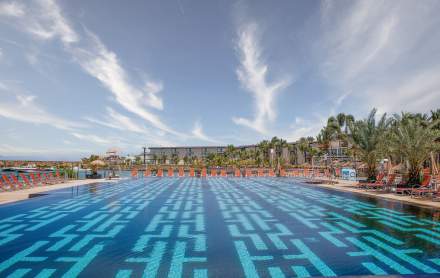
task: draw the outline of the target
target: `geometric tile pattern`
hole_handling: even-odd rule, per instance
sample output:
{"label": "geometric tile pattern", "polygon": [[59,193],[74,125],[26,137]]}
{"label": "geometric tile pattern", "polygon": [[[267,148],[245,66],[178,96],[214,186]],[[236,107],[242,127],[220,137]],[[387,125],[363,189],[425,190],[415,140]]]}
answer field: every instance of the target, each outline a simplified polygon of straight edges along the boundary
{"label": "geometric tile pattern", "polygon": [[123,181],[116,184],[101,184],[82,187],[79,194],[67,194],[68,190],[12,205],[0,206],[0,277],[200,277],[298,277],[352,275],[423,274],[439,275],[440,269],[440,224],[437,213],[397,203],[315,188],[288,178],[149,178]]}

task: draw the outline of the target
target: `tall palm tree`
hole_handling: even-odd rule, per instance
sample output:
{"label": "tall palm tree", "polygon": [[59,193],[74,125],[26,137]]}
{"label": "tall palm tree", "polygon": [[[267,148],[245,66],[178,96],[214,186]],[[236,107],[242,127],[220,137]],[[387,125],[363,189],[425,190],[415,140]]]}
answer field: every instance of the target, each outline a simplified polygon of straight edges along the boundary
{"label": "tall palm tree", "polygon": [[386,135],[387,128],[389,127],[390,123],[385,114],[384,114],[377,123],[376,118],[376,114],[377,110],[373,109],[370,113],[367,119],[356,121],[352,127],[350,139],[356,151],[360,158],[367,166],[367,172],[369,179],[375,179],[377,161],[383,153],[384,147],[384,139]]}
{"label": "tall palm tree", "polygon": [[303,156],[306,163],[307,161],[307,155],[310,150],[310,143],[308,139],[304,137],[301,137],[298,142],[298,148],[303,154]]}
{"label": "tall palm tree", "polygon": [[411,117],[405,114],[400,115],[394,115],[394,121],[395,123],[389,133],[389,142],[387,146],[390,153],[400,155],[407,162],[409,178],[408,182],[411,184],[420,184],[420,173],[423,167],[423,163],[430,158],[431,152],[440,150],[440,144],[437,139],[440,138],[440,131],[434,128],[440,121],[435,121],[427,125],[426,124],[425,118],[416,115],[416,117]]}
{"label": "tall palm tree", "polygon": [[433,128],[440,130],[440,109],[436,109],[438,110],[431,110],[431,114],[429,118],[430,121],[433,122],[437,122],[437,123],[433,125]]}
{"label": "tall palm tree", "polygon": [[298,154],[298,148],[296,144],[290,144],[289,146],[288,144],[289,158],[289,163],[294,165],[298,164],[297,158]]}
{"label": "tall palm tree", "polygon": [[350,127],[354,124],[355,120],[354,116],[350,114],[346,114],[345,117],[345,127],[344,131],[347,136],[350,131]]}
{"label": "tall palm tree", "polygon": [[339,128],[341,132],[343,130],[341,129],[345,126],[346,122],[346,118],[347,118],[345,114],[343,113],[339,113],[336,117],[336,119],[338,124],[338,128]]}
{"label": "tall palm tree", "polygon": [[236,149],[234,146],[235,145],[228,145],[225,151],[225,155],[227,159],[227,163],[230,165],[234,164],[234,162],[237,150]]}
{"label": "tall palm tree", "polygon": [[166,164],[167,156],[166,154],[162,154],[161,158],[161,162],[162,164]]}
{"label": "tall palm tree", "polygon": [[257,148],[259,149],[261,154],[263,158],[263,164],[269,164],[270,159],[269,158],[270,143],[268,140],[264,140],[257,144]]}
{"label": "tall palm tree", "polygon": [[275,168],[277,173],[280,169],[280,160],[282,155],[283,149],[287,147],[287,141],[283,139],[279,138],[275,136],[275,137],[272,138],[270,142],[270,145],[273,150],[275,155],[274,159],[275,163]]}

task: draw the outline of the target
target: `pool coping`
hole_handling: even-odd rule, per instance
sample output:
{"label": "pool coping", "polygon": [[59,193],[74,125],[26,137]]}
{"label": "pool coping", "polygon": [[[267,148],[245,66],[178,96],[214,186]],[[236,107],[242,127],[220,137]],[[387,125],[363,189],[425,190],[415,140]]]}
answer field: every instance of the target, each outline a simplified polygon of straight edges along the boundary
{"label": "pool coping", "polygon": [[436,210],[440,210],[440,202],[431,201],[424,199],[416,199],[409,196],[403,196],[397,195],[393,193],[380,192],[368,191],[360,189],[355,188],[357,183],[352,181],[340,180],[336,180],[339,184],[325,184],[327,183],[319,184],[311,184],[303,183],[311,187],[316,186],[322,188],[334,190],[342,192],[348,192],[362,195],[372,197],[400,202],[408,204]]}

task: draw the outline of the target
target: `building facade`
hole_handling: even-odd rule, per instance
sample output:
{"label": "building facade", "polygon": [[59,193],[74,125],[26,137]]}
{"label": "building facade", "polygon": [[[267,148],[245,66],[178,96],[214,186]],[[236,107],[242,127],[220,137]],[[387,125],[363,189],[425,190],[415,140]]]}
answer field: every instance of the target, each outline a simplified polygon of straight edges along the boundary
{"label": "building facade", "polygon": [[[155,163],[158,161],[169,164],[174,157],[179,161],[183,160],[185,157],[190,158],[204,159],[210,154],[222,154],[227,150],[227,146],[182,146],[178,147],[149,147],[145,156],[146,158],[146,163]],[[296,142],[287,143],[288,147],[282,149],[281,156],[288,163],[297,165],[312,161],[309,153],[300,150]],[[326,152],[326,156],[335,159],[339,159],[341,160],[350,159],[347,153],[348,147],[344,142],[337,140],[330,143],[329,148]],[[258,145],[243,145],[241,146],[233,146],[237,150],[256,150]],[[312,142],[309,147],[316,148],[322,147],[316,142]]]}

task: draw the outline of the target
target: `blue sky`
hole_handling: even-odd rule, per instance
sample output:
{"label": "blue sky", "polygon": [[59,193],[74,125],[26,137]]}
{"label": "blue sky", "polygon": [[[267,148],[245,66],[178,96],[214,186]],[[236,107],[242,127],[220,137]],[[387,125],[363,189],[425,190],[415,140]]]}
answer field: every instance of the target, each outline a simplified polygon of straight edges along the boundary
{"label": "blue sky", "polygon": [[247,144],[275,136],[283,137],[291,141],[303,136],[317,134],[329,115],[344,112],[362,118],[375,106],[382,114],[402,111],[425,112],[440,106],[440,30],[440,1],[316,1],[198,1],[181,0],[159,1],[113,1],[83,0],[71,1],[39,0],[33,1],[1,0],[0,8],[0,156],[52,159],[75,159],[91,153],[102,153],[111,147],[118,147],[125,153],[139,153],[142,146]]}

